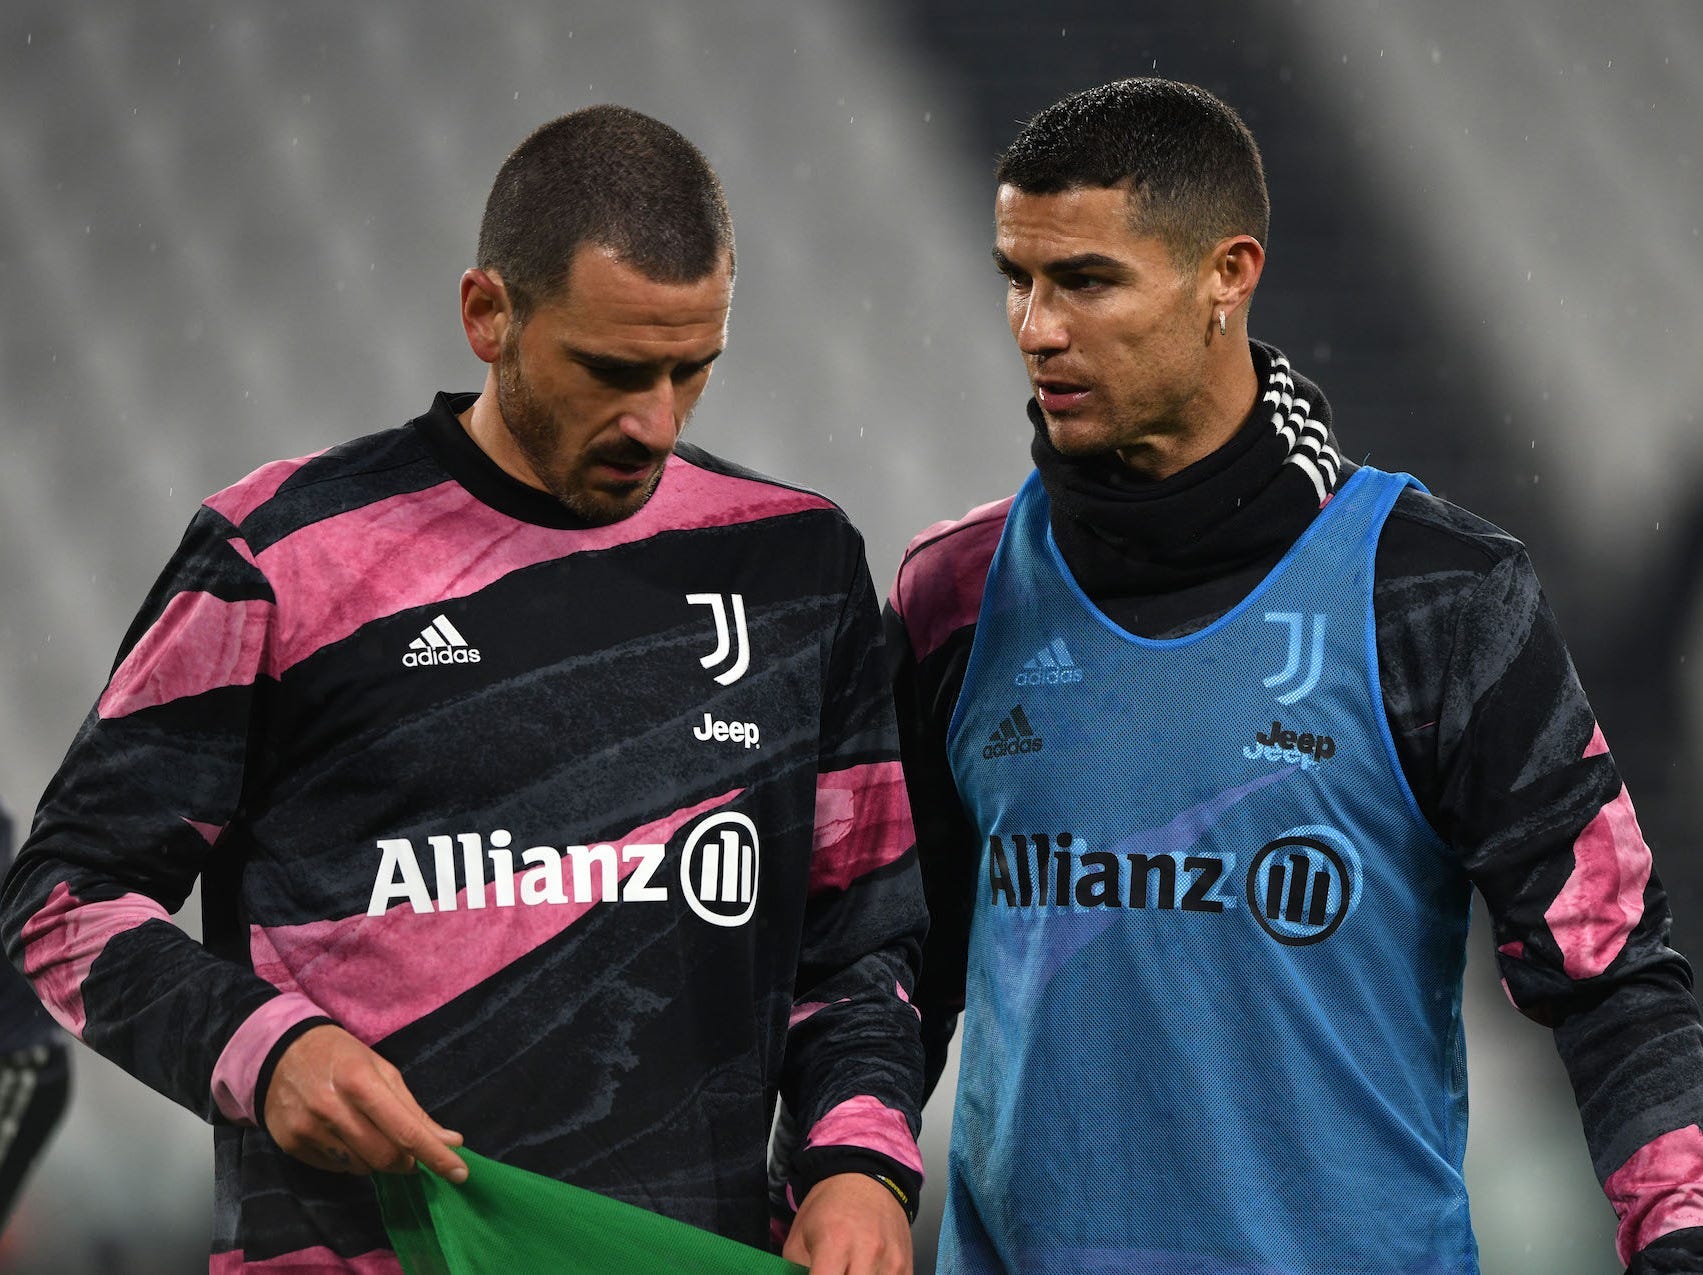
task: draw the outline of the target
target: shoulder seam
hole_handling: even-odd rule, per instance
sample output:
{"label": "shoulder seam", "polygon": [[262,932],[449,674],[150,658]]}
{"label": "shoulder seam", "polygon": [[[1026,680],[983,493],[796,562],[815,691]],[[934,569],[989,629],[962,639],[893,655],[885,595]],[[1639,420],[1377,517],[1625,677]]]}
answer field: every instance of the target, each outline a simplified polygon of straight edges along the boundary
{"label": "shoulder seam", "polygon": [[672,453],[684,463],[704,471],[732,479],[770,486],[814,497],[822,501],[825,507],[841,509],[837,502],[815,489],[804,484],[791,482],[753,470],[721,457],[693,444],[678,444]]}
{"label": "shoulder seam", "polygon": [[[1486,521],[1486,526],[1492,529],[1491,534],[1477,535],[1416,516],[1411,510],[1403,509],[1403,501],[1399,499],[1391,509],[1387,519],[1400,519],[1407,524],[1432,531],[1472,550],[1482,556],[1488,567],[1492,568],[1512,558],[1529,555],[1527,547],[1521,540]],[[1507,546],[1506,551],[1498,553],[1492,540],[1500,540]],[[1413,492],[1416,496],[1425,497],[1428,493]],[[1440,497],[1430,496],[1431,499],[1442,501]]]}

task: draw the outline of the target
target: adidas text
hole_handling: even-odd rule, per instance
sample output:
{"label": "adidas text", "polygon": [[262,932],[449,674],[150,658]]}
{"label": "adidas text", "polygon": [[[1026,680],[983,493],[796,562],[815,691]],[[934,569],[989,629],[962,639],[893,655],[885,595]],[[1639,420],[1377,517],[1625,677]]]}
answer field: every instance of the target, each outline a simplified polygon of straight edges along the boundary
{"label": "adidas text", "polygon": [[985,760],[1042,751],[1044,744],[1043,738],[1035,733],[1021,705],[1014,707],[995,730],[990,733],[982,751]]}
{"label": "adidas text", "polygon": [[1083,675],[1080,668],[1061,669],[1057,668],[1048,669],[1026,669],[1018,673],[1014,680],[1014,686],[1025,687],[1081,682]]}
{"label": "adidas text", "polygon": [[406,667],[422,667],[438,665],[478,663],[481,657],[479,649],[472,647],[444,614],[440,614],[411,642],[402,662]]}
{"label": "adidas text", "polygon": [[1083,681],[1083,673],[1072,657],[1062,638],[1057,638],[1038,651],[1015,676],[1014,685],[1021,687],[1033,687],[1074,683]]}
{"label": "adidas text", "polygon": [[481,654],[477,648],[441,648],[436,650],[422,651],[409,651],[403,655],[404,666],[415,667],[448,664],[467,664],[480,662]]}

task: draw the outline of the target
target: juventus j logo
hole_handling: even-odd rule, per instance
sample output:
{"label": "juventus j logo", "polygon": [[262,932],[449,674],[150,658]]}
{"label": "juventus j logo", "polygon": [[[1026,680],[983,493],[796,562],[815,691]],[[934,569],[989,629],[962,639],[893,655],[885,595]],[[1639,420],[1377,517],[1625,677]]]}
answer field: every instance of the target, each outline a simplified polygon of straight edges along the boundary
{"label": "juventus j logo", "polygon": [[[1263,684],[1270,689],[1299,678],[1302,663],[1303,629],[1307,614],[1292,612],[1265,612],[1264,619],[1268,622],[1286,624],[1289,628],[1287,657],[1283,669],[1265,678]],[[1315,612],[1311,617],[1311,641],[1307,672],[1299,685],[1276,697],[1279,703],[1290,705],[1305,697],[1319,683],[1323,662],[1323,646],[1326,616]]]}
{"label": "juventus j logo", "polygon": [[[701,657],[700,662],[705,669],[713,668],[727,659],[731,648],[729,627],[722,593],[696,593],[685,596],[688,604],[709,606],[712,610],[716,634],[716,646],[709,655]],[[726,595],[731,601],[737,650],[731,666],[713,677],[721,685],[730,685],[744,675],[749,665],[749,648],[745,613],[741,594]]]}

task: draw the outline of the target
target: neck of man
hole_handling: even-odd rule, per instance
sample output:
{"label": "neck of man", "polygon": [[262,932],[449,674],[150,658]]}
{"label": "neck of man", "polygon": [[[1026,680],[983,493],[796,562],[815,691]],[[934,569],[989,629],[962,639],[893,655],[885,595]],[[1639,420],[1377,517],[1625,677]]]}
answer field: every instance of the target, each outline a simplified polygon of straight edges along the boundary
{"label": "neck of man", "polygon": [[547,489],[521,451],[503,418],[498,402],[497,367],[489,364],[485,385],[474,403],[457,418],[473,442],[506,474],[529,487],[543,492]]}
{"label": "neck of man", "polygon": [[1261,391],[1260,381],[1246,334],[1234,331],[1227,337],[1215,337],[1207,351],[1208,366],[1204,392],[1187,406],[1185,417],[1115,451],[1118,460],[1136,478],[1160,482],[1206,458],[1233,439],[1249,417]]}

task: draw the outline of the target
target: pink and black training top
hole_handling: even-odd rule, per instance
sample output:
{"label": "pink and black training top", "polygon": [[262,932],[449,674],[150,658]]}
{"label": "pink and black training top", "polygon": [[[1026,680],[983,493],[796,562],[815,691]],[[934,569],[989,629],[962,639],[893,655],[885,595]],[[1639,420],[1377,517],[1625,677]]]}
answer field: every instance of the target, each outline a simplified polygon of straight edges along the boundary
{"label": "pink and black training top", "polygon": [[[862,1168],[916,1190],[921,1052],[909,993],[925,919],[882,659],[879,614],[858,534],[830,501],[681,446],[651,500],[631,518],[595,528],[501,472],[469,439],[455,418],[474,396],[441,394],[424,417],[317,455],[269,465],[204,503],[123,643],[110,681],[49,788],[3,899],[6,946],[57,1018],[96,1050],[216,1125],[215,1271],[396,1271],[368,1179],[319,1172],[285,1156],[257,1123],[270,1070],[286,1045],[315,1022],[336,1021],[396,1064],[422,1106],[481,1153],[761,1246],[770,1238],[764,1155],[778,1092],[805,1133],[792,1178],[794,1198],[827,1173]],[[197,943],[167,919],[200,881],[206,941]]]}

